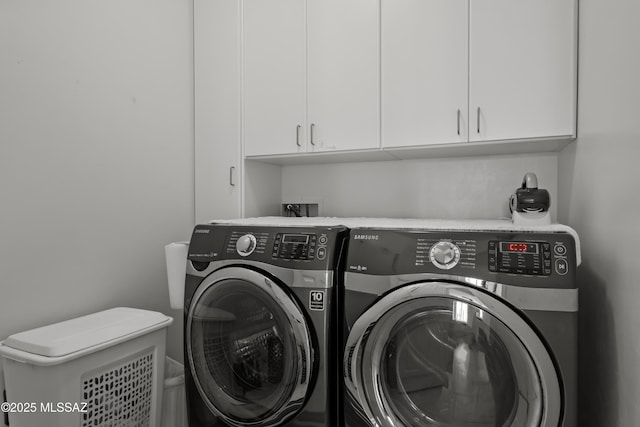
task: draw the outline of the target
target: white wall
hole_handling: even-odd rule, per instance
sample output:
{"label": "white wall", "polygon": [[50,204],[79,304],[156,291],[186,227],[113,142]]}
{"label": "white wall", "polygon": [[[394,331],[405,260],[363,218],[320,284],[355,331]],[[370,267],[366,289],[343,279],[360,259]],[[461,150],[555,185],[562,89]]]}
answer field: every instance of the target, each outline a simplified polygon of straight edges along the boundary
{"label": "white wall", "polygon": [[115,306],[130,306],[162,311],[177,318],[170,330],[169,353],[181,360],[181,313],[169,311],[163,244],[188,239],[194,219],[192,5],[187,1],[155,0],[122,0],[100,1],[83,0],[35,1],[3,0],[0,5],[0,340],[12,333]]}
{"label": "white wall", "polygon": [[584,263],[579,270],[580,308],[580,427],[624,426],[640,426],[640,330],[640,311],[638,305],[640,294],[638,243],[640,239],[640,200],[638,194],[640,147],[640,54],[640,26],[636,23],[640,12],[640,2],[617,0],[605,2],[587,0],[581,2],[580,14],[579,87],[579,126],[577,142],[567,147],[559,157],[560,220],[574,227],[581,236]]}
{"label": "white wall", "polygon": [[490,156],[486,157],[452,158],[316,165],[284,166],[282,172],[282,197],[284,202],[307,202],[320,199],[322,206],[321,215],[334,216],[360,216],[477,219],[493,219],[509,216],[508,198],[521,184],[524,174],[531,171],[537,174],[539,187],[549,190],[552,200],[552,217],[556,219],[557,193],[557,153],[544,153],[540,154]]}

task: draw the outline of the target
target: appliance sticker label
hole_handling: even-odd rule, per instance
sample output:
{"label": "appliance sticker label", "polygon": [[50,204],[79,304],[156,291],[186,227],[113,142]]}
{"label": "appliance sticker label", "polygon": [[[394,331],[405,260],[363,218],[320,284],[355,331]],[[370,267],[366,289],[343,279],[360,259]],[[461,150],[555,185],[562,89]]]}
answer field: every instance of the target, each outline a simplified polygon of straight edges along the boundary
{"label": "appliance sticker label", "polygon": [[310,291],[309,304],[309,309],[317,311],[324,311],[325,307],[324,299],[325,297],[325,291]]}

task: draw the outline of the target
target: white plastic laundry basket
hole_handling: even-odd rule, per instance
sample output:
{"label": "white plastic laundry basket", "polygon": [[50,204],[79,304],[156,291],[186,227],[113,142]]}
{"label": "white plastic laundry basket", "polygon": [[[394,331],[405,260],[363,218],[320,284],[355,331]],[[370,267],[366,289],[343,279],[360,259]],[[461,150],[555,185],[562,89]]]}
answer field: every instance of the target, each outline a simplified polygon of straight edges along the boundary
{"label": "white plastic laundry basket", "polygon": [[160,426],[167,328],[174,319],[160,313],[132,308],[116,308],[12,335],[0,344],[0,352],[4,371],[7,402],[3,408],[7,410],[11,427],[156,427]]}

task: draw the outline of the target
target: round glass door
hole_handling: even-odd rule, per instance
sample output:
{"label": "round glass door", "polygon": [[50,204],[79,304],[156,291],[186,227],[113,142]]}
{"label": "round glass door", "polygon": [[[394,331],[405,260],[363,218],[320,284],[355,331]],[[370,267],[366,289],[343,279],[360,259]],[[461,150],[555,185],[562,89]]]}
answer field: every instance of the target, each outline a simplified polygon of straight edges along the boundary
{"label": "round glass door", "polygon": [[304,403],[309,385],[312,362],[311,337],[307,322],[297,302],[282,288],[262,274],[245,268],[230,267],[213,273],[199,287],[192,300],[187,319],[187,336],[188,358],[196,385],[203,399],[212,411],[230,425],[239,426],[270,426],[279,424],[294,415]]}
{"label": "round glass door", "polygon": [[390,293],[369,309],[355,324],[348,339],[346,357],[347,389],[376,426],[511,427],[558,426],[560,414],[560,390],[555,367],[543,343],[527,323],[510,308],[483,292],[461,285],[433,282],[407,286]]}

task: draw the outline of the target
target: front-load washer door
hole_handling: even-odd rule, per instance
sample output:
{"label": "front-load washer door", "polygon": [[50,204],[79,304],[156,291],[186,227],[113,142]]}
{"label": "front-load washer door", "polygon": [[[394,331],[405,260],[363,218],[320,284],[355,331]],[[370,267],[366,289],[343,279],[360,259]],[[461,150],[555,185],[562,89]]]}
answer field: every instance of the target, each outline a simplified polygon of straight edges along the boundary
{"label": "front-load washer door", "polygon": [[558,377],[554,364],[544,344],[529,324],[513,309],[489,294],[464,285],[442,282],[423,282],[405,286],[387,294],[374,304],[355,322],[348,337],[344,359],[347,397],[368,424],[378,427],[406,426],[495,427],[558,427],[561,414],[561,396]]}
{"label": "front-load washer door", "polygon": [[247,268],[228,267],[214,272],[205,279],[194,294],[185,326],[188,361],[195,384],[203,400],[213,413],[230,426],[278,426],[297,413],[305,402],[312,381],[313,343],[310,328],[300,306],[289,292],[265,275]]}

